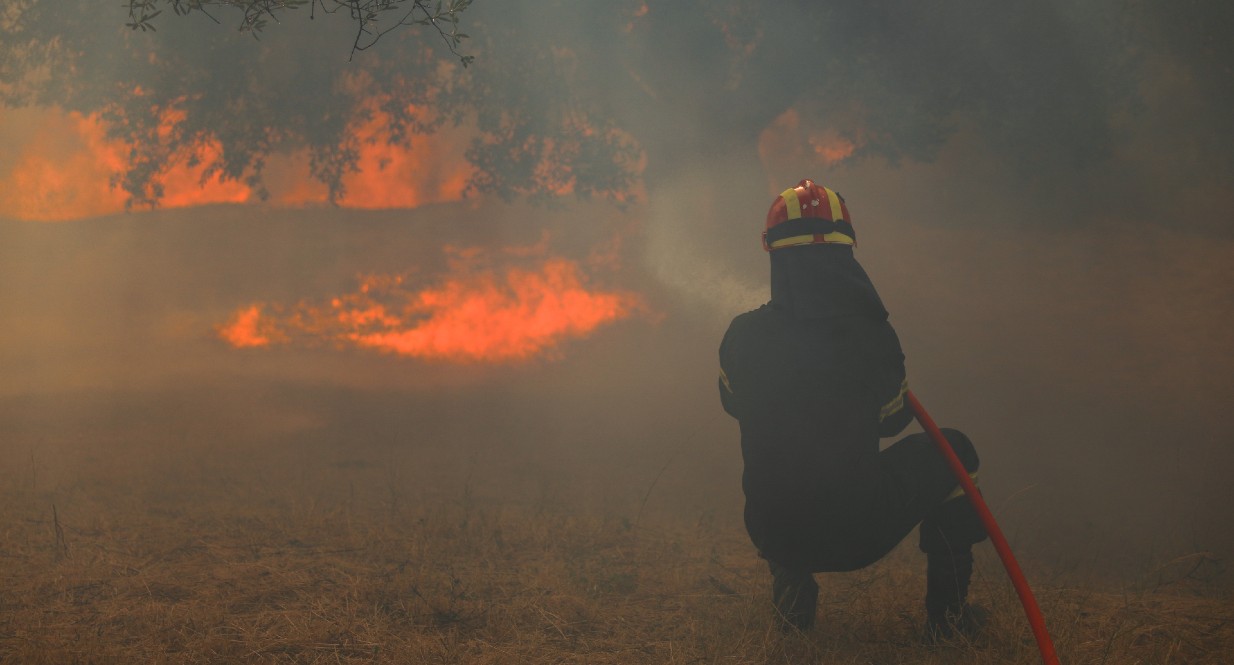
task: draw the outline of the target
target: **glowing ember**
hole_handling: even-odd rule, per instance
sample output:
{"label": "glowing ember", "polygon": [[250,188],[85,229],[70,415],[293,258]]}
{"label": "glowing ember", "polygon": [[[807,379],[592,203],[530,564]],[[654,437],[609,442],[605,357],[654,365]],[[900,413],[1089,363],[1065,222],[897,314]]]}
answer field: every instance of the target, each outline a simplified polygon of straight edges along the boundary
{"label": "glowing ember", "polygon": [[458,252],[449,274],[438,283],[419,289],[408,288],[402,276],[371,276],[362,278],[357,291],[330,299],[327,304],[303,302],[290,307],[257,305],[238,310],[218,332],[219,337],[234,347],[266,346],[272,342],[298,342],[308,345],[325,342],[418,358],[462,362],[471,361],[494,362],[518,361],[549,354],[564,340],[585,337],[600,327],[645,308],[640,297],[632,293],[589,289],[579,265],[571,260],[551,256],[532,268],[476,269],[475,252]]}

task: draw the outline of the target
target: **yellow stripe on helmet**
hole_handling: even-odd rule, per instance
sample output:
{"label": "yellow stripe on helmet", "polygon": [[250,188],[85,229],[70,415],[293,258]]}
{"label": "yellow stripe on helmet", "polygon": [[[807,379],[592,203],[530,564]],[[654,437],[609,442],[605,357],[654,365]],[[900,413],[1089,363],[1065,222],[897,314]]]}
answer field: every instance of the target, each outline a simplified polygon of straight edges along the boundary
{"label": "yellow stripe on helmet", "polygon": [[[776,249],[790,246],[812,244],[819,242],[817,234],[808,234],[788,237],[772,242],[768,245],[770,249]],[[821,242],[825,243],[853,245],[854,241],[851,237],[839,232],[830,232],[832,233],[821,234]]]}
{"label": "yellow stripe on helmet", "polygon": [[784,201],[786,205],[787,220],[799,219],[802,215],[799,201],[795,188],[790,188],[781,193],[781,197]]}
{"label": "yellow stripe on helmet", "polygon": [[831,189],[824,187],[823,188],[827,196],[831,211],[831,221],[839,221],[843,219],[843,213],[838,195]]}

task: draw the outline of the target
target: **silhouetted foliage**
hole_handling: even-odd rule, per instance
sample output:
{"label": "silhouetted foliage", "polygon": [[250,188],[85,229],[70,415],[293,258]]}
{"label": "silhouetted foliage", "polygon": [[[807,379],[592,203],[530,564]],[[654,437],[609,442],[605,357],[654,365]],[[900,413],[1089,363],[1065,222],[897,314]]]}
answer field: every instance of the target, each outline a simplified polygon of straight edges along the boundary
{"label": "silhouetted foliage", "polygon": [[277,22],[285,12],[309,5],[311,20],[319,10],[327,14],[344,13],[353,21],[355,29],[352,56],[375,45],[382,36],[400,28],[419,25],[433,27],[465,67],[475,58],[457,53],[457,49],[468,35],[458,31],[459,16],[470,4],[472,0],[451,0],[445,5],[439,0],[433,5],[427,0],[128,0],[129,20],[127,27],[145,32],[156,30],[154,20],[168,7],[177,15],[186,16],[196,11],[218,22],[211,10],[227,8],[241,12],[240,32],[259,36],[271,20]]}
{"label": "silhouetted foliage", "polygon": [[[268,155],[307,148],[314,176],[329,185],[333,200],[343,195],[342,176],[356,168],[354,124],[379,109],[389,116],[394,143],[455,123],[471,123],[478,133],[465,155],[475,169],[470,188],[509,197],[551,198],[563,191],[627,202],[641,177],[650,191],[665,176],[699,165],[757,159],[758,132],[791,107],[807,126],[826,127],[857,141],[853,158],[930,160],[958,127],[966,128],[1032,175],[1093,167],[1110,154],[1118,114],[1134,111],[1146,49],[1169,52],[1208,89],[1220,89],[1230,79],[1217,29],[1233,21],[1214,1],[1194,2],[1178,14],[1151,0],[1107,0],[1075,6],[1039,0],[1011,5],[962,0],[927,5],[899,0],[807,2],[800,0],[685,0],[644,4],[641,0],[515,0],[470,8],[464,0],[430,5],[428,0],[129,0],[127,21],[89,0],[11,0],[0,14],[0,104],[54,104],[72,110],[104,113],[114,136],[133,145],[129,170],[116,179],[138,205],[158,202],[157,174],[173,159],[185,159],[183,147],[213,139],[221,150],[208,158],[206,175],[245,180],[259,187]],[[477,65],[457,53],[459,16],[464,9]],[[240,31],[262,39],[238,39],[234,31],[214,29],[223,11],[240,12]],[[1231,165],[1229,131],[1212,152],[1222,168]],[[349,57],[381,37],[381,47],[349,62]],[[426,39],[408,24],[438,33],[446,41]],[[168,130],[165,120],[172,111],[180,121]],[[1197,30],[1211,38],[1191,43]]]}

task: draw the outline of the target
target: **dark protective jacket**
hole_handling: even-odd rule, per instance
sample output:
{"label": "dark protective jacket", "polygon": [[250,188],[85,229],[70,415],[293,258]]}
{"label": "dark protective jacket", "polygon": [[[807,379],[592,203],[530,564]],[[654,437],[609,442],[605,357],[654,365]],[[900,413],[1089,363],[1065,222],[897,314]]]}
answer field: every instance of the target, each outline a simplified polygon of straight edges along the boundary
{"label": "dark protective jacket", "polygon": [[724,409],[739,421],[744,464],[745,522],[753,542],[768,559],[788,563],[809,561],[811,552],[825,551],[829,534],[843,534],[862,527],[863,507],[879,501],[879,438],[900,433],[911,419],[911,411],[903,405],[906,384],[903,353],[879,296],[848,245],[811,245],[772,252],[772,299],[768,304],[734,318],[720,346],[720,393]]}

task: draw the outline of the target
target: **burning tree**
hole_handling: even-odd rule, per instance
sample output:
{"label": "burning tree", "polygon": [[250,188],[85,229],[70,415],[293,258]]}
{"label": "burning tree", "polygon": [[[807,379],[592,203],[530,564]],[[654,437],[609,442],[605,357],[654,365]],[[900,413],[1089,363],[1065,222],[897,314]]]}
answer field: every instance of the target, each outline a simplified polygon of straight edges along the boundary
{"label": "burning tree", "polygon": [[[1113,0],[1065,8],[1041,1],[1005,6],[962,0],[930,5],[894,0],[856,3],[740,0],[660,2],[589,0],[519,0],[485,8],[454,0],[443,6],[411,0],[129,0],[129,30],[119,14],[113,23],[89,0],[12,0],[0,14],[0,105],[47,105],[100,114],[113,137],[132,147],[124,169],[114,179],[134,204],[153,205],[161,199],[160,175],[178,160],[204,164],[203,176],[246,182],[260,193],[269,156],[306,150],[313,176],[328,186],[331,201],[345,196],[344,177],[358,168],[357,124],[378,116],[387,126],[382,140],[410,148],[413,138],[452,125],[467,125],[474,136],[464,155],[471,166],[470,191],[548,199],[567,193],[622,202],[677,189],[687,174],[701,171],[717,184],[713,196],[765,196],[758,151],[759,134],[789,113],[798,124],[824,129],[840,143],[828,148],[831,159],[929,160],[959,127],[972,132],[1039,178],[1093,165],[1109,154],[1120,114],[1134,112],[1140,64],[1150,47],[1188,43],[1201,8],[1176,13],[1160,3]],[[1222,40],[1180,51],[1183,64],[1220,61],[1230,47]],[[240,27],[262,39],[238,39],[233,31],[212,29],[216,8],[240,11]],[[463,10],[474,38],[460,63],[458,19]],[[1228,68],[1196,66],[1193,74],[1228,81]],[[1229,12],[1210,3],[1193,3],[1214,10],[1217,25],[1229,25]],[[1227,167],[1234,151],[1209,146],[1215,160]],[[349,56],[383,35],[380,48],[352,61]],[[166,8],[184,16],[143,27]],[[299,20],[267,25],[299,6]],[[215,148],[207,154],[182,149],[207,143]],[[409,23],[443,39],[425,39],[414,30]],[[478,66],[462,68],[473,53]]]}

